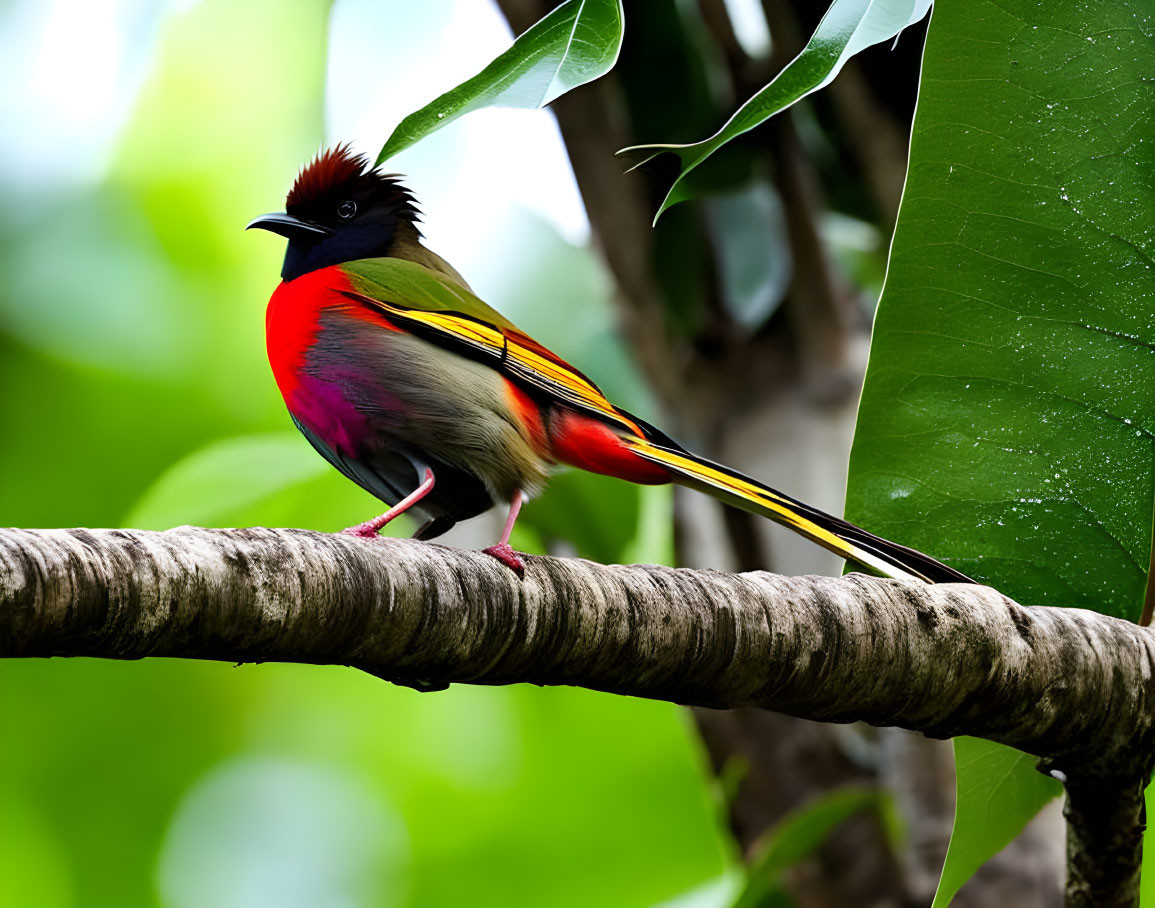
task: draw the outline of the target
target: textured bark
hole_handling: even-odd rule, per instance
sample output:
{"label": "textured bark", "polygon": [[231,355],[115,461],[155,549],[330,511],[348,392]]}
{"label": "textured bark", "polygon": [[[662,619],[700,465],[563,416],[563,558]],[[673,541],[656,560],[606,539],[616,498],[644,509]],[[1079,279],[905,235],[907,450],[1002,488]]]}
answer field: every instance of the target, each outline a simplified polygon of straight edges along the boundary
{"label": "textured bark", "polygon": [[721,573],[649,566],[605,566],[578,560],[530,557],[524,581],[486,555],[404,540],[367,541],[301,530],[244,529],[214,530],[184,527],[162,533],[130,530],[0,530],[0,657],[92,656],[122,659],[163,656],[248,662],[275,661],[353,665],[396,682],[430,690],[455,682],[564,684],[715,708],[760,707],[816,720],[896,725],[936,737],[970,734],[991,738],[1045,758],[1047,767],[1068,779],[1069,905],[1128,905],[1137,890],[1142,825],[1142,790],[1155,748],[1155,631],[1085,610],[1020,606],[990,588],[968,585],[916,586],[854,574],[836,578]]}
{"label": "textured bark", "polygon": [[530,556],[524,582],[489,556],[403,540],[366,541],[302,530],[181,528],[161,533],[132,530],[0,530],[0,656],[181,657],[228,660],[355,664],[402,682],[567,684],[717,708],[755,706],[824,721],[901,725],[938,738],[968,733],[998,740],[1042,757],[1071,778],[1130,779],[1145,773],[1155,740],[1152,710],[1155,631],[1086,610],[1019,606],[990,588],[968,585],[917,586],[855,574],[836,578],[721,573],[650,566],[605,566],[578,560]]}
{"label": "textured bark", "polygon": [[1138,905],[1142,843],[1145,824],[1144,807],[1144,788],[1150,776],[1149,771],[1128,779],[1073,776],[1066,781],[1067,801],[1064,812],[1068,822],[1068,868],[1067,905],[1071,908],[1131,908]]}

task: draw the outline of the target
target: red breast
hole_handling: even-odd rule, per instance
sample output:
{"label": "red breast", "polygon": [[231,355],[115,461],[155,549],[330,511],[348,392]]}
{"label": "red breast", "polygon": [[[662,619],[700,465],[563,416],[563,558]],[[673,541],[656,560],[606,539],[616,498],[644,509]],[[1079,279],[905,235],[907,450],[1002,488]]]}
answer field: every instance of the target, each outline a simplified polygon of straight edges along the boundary
{"label": "red breast", "polygon": [[266,313],[266,340],[268,356],[276,382],[286,402],[291,404],[293,395],[300,382],[300,373],[307,350],[315,342],[319,328],[319,315],[328,307],[349,302],[338,291],[349,286],[348,281],[338,267],[316,270],[292,281],[279,284],[269,302]]}
{"label": "red breast", "polygon": [[332,266],[307,273],[291,281],[279,284],[269,302],[266,314],[266,339],[268,355],[275,379],[287,403],[291,403],[291,396],[300,384],[299,376],[308,350],[317,339],[321,313],[337,308],[389,330],[400,330],[382,315],[366,306],[355,303],[345,294],[355,292],[353,285],[341,266]]}

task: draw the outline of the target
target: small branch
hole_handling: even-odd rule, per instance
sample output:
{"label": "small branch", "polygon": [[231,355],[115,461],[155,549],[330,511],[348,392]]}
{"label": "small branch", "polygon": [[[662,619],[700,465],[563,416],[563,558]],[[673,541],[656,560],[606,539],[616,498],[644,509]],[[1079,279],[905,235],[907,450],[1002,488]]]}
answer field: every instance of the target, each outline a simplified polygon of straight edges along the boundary
{"label": "small branch", "polygon": [[858,161],[867,185],[881,215],[881,227],[885,237],[890,234],[896,221],[905,178],[910,120],[900,123],[876,97],[857,60],[851,60],[831,86],[830,97],[847,134],[854,137],[854,141],[846,143],[847,149]]}
{"label": "small branch", "polygon": [[1146,585],[1144,599],[1139,624],[1144,627],[1150,626],[1155,615],[1155,532],[1153,532],[1151,554],[1149,562],[1148,580]]}
{"label": "small branch", "polygon": [[818,398],[836,402],[853,392],[854,384],[846,375],[846,348],[853,319],[853,304],[833,267],[819,232],[818,219],[822,206],[819,182],[812,163],[803,151],[791,116],[786,112],[772,124],[777,172],[776,182],[782,201],[794,264],[793,278],[785,302],[796,339],[804,374]]}
{"label": "small branch", "polygon": [[1070,908],[1133,908],[1139,904],[1139,888],[1144,822],[1144,789],[1150,775],[1145,774],[1128,780],[1072,777],[1066,781],[1067,799],[1064,812],[1068,822],[1068,872],[1066,905]]}

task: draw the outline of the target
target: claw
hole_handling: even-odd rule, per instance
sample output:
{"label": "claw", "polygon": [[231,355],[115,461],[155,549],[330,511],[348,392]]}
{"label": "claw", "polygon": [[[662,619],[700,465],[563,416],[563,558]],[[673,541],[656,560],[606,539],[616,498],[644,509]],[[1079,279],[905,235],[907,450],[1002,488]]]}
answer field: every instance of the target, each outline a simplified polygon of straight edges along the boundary
{"label": "claw", "polygon": [[513,496],[509,512],[500,541],[482,551],[508,566],[520,578],[524,578],[525,564],[508,542],[516,519],[525,497],[519,489]]}
{"label": "claw", "polygon": [[434,488],[435,478],[433,471],[427,467],[422,467],[423,474],[421,482],[415,490],[379,517],[340,531],[342,534],[365,539],[373,539],[378,538],[379,531],[387,524],[421,500]]}
{"label": "claw", "polygon": [[490,546],[482,551],[496,559],[511,569],[520,578],[524,578],[525,565],[519,554],[507,543],[503,542]]}
{"label": "claw", "polygon": [[377,528],[373,526],[373,521],[369,521],[361,524],[340,530],[338,534],[350,536],[355,538],[370,539],[380,538]]}

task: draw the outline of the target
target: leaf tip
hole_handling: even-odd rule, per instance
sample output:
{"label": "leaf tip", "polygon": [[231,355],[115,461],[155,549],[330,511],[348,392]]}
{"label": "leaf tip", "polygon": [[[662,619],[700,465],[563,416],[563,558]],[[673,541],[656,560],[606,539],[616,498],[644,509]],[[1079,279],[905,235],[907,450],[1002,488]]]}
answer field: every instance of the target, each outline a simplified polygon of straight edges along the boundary
{"label": "leaf tip", "polygon": [[397,152],[396,144],[391,136],[382,147],[377,156],[374,163],[374,168],[379,167]]}

